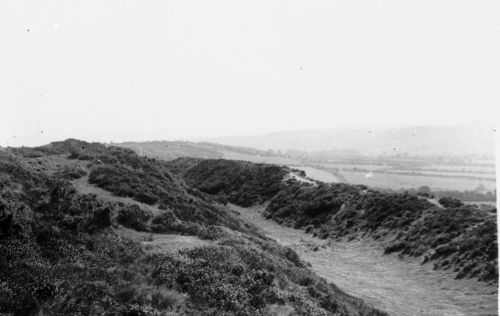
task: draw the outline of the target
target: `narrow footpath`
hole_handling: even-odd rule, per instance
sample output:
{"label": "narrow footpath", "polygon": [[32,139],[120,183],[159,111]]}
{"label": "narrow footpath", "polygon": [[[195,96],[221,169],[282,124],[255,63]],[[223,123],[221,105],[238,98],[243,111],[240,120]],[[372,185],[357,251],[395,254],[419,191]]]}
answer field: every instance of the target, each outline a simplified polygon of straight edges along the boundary
{"label": "narrow footpath", "polygon": [[367,240],[341,241],[322,240],[300,230],[282,226],[261,216],[264,206],[245,208],[231,205],[232,209],[240,214],[241,218],[254,224],[270,237],[295,250],[303,260],[310,263],[313,270],[348,293],[364,300],[373,306],[396,316],[447,316],[498,315],[497,287],[472,280],[456,280],[451,273],[443,271],[433,271],[431,264],[421,265],[416,259],[401,259],[394,255],[383,255],[383,250],[376,242]]}

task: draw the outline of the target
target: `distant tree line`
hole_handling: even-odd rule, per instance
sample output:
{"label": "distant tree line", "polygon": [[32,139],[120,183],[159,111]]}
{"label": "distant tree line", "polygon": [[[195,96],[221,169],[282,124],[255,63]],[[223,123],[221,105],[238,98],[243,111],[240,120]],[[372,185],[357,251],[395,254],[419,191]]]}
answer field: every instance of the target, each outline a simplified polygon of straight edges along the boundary
{"label": "distant tree line", "polygon": [[388,189],[382,191],[389,192],[406,193],[412,195],[426,195],[438,199],[445,198],[451,198],[466,202],[496,202],[496,190],[483,192],[477,189],[475,190],[458,191],[458,190],[433,190],[428,186],[422,186],[416,189],[415,188],[394,190]]}

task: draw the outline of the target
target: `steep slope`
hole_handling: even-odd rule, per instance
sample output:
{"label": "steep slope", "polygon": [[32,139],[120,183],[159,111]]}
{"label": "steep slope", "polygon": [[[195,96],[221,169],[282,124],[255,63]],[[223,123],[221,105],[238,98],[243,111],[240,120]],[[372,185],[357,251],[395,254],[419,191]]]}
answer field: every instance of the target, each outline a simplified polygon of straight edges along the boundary
{"label": "steep slope", "polygon": [[[422,197],[405,194],[389,194],[371,190],[366,187],[341,184],[326,184],[318,182],[314,185],[291,178],[285,182],[283,176],[292,170],[284,168],[242,162],[216,160],[218,161],[200,161],[182,174],[186,182],[201,190],[223,197],[233,203],[245,206],[270,201],[265,213],[266,217],[284,225],[304,229],[322,238],[332,238],[362,236],[368,236],[380,241],[384,246],[386,253],[397,253],[414,257],[421,257],[423,262],[432,261],[437,268],[453,271],[457,278],[476,278],[481,281],[498,282],[498,267],[496,215],[470,206],[449,207],[442,209]],[[238,175],[247,175],[253,181],[237,182]],[[261,174],[266,174],[266,177],[256,176]]]}
{"label": "steep slope", "polygon": [[310,271],[293,250],[281,246],[260,234],[255,228],[234,217],[229,209],[207,194],[192,188],[170,170],[170,166],[163,162],[140,157],[129,150],[73,140],[36,148],[18,148],[0,152],[0,282],[0,313],[19,315],[47,314],[52,315],[82,314],[87,315],[267,315],[384,315],[338,289]]}

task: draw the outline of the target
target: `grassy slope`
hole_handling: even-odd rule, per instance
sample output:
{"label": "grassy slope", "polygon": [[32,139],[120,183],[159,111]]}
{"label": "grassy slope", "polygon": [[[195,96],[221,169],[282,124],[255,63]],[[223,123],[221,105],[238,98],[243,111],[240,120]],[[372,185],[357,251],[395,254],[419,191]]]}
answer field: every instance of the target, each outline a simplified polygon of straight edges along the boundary
{"label": "grassy slope", "polygon": [[[285,225],[302,228],[322,238],[347,236],[357,234],[370,236],[376,239],[384,239],[386,253],[396,252],[406,256],[423,257],[423,261],[433,261],[436,267],[455,271],[457,278],[477,278],[481,281],[498,282],[498,267],[496,216],[472,206],[465,206],[441,209],[424,199],[412,195],[383,193],[371,190],[366,187],[341,184],[321,184],[315,186],[294,181],[282,182],[282,177],[290,169],[242,162],[215,160],[196,163],[183,161],[190,166],[182,175],[186,182],[201,190],[227,198],[230,202],[244,206],[260,203],[266,200],[271,201],[266,211],[267,217]],[[247,181],[239,182],[241,175],[245,175]]]}
{"label": "grassy slope", "polygon": [[[195,315],[267,315],[272,313],[314,315],[383,315],[344,293],[311,272],[291,249],[282,247],[232,217],[229,211],[215,199],[186,184],[163,162],[139,157],[129,150],[70,140],[32,149],[12,149],[0,153],[0,276],[0,313],[19,315],[45,314],[56,315],[80,314],[89,315],[167,315],[176,313]],[[194,248],[166,251],[148,251],[135,236],[144,233],[178,234],[194,236],[210,241]],[[135,199],[139,204],[117,203],[105,200],[94,194],[80,195],[68,180],[85,178],[87,172],[91,183],[115,194]],[[162,212],[155,214],[139,205],[148,204]]]}

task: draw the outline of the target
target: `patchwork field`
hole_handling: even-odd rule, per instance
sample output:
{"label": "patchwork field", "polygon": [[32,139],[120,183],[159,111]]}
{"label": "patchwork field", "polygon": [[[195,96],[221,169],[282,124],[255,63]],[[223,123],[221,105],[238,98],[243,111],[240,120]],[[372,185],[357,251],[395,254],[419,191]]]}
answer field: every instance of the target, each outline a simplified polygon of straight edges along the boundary
{"label": "patchwork field", "polygon": [[478,186],[483,185],[485,186],[487,190],[495,190],[495,179],[482,179],[484,180],[444,177],[427,175],[425,176],[407,175],[388,173],[370,173],[358,171],[340,171],[348,181],[348,183],[357,184],[363,184],[374,187],[395,189],[395,190],[403,188],[405,189],[416,188],[423,186],[428,186],[434,190],[456,190],[460,191],[471,190],[475,190]]}
{"label": "patchwork field", "polygon": [[352,184],[362,184],[377,188],[391,189],[395,190],[417,188],[423,186],[428,186],[433,190],[446,190],[471,191],[481,188],[482,191],[492,191],[496,189],[496,178],[494,166],[476,165],[426,165],[410,167],[406,166],[402,167],[388,164],[349,163],[324,163],[317,165],[313,168],[300,166],[299,169],[306,171],[307,175],[312,178],[320,181],[329,182],[344,182]]}
{"label": "patchwork field", "polygon": [[296,166],[298,165],[293,165],[290,167],[304,171],[309,178],[323,182],[332,183],[336,183],[341,182],[339,178],[336,175],[329,171],[312,167],[302,165]]}

